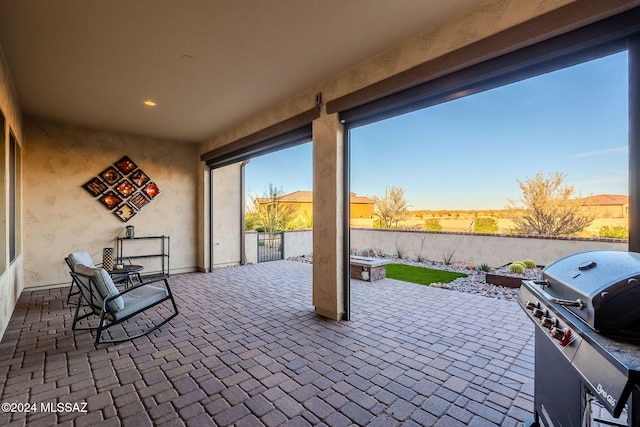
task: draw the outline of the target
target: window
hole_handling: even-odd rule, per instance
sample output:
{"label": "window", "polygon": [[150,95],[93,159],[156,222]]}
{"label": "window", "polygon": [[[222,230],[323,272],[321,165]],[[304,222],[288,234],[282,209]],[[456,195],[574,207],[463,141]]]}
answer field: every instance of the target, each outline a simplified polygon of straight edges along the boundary
{"label": "window", "polygon": [[6,158],[6,141],[5,118],[1,110],[0,113],[0,165],[3,165],[0,169],[0,232],[2,235],[0,249],[0,275],[6,270],[6,264],[7,236],[5,235],[6,231],[6,202],[5,185],[7,177]]}
{"label": "window", "polygon": [[9,234],[8,238],[9,248],[9,261],[10,263],[14,261],[17,255],[16,239],[17,235],[16,230],[16,191],[17,181],[16,177],[17,171],[17,142],[13,132],[10,132],[9,151],[9,165],[8,169],[9,173],[9,197],[8,216]]}

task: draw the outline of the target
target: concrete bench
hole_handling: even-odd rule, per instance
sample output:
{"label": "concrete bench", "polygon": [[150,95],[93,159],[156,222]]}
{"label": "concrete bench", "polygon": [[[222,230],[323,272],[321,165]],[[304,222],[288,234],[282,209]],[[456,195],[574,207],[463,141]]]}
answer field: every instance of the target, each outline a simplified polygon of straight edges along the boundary
{"label": "concrete bench", "polygon": [[350,256],[350,276],[351,278],[370,282],[386,278],[386,265],[391,262],[385,259],[357,256]]}

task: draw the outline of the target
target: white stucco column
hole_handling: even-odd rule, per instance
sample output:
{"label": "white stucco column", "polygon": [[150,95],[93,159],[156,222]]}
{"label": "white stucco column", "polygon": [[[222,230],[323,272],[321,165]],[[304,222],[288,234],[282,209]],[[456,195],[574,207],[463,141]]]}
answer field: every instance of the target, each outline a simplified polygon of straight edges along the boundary
{"label": "white stucco column", "polygon": [[323,112],[313,123],[313,304],[318,314],[331,319],[340,320],[344,313],[343,259],[342,254],[344,235],[342,227],[344,214],[343,197],[343,162],[344,149],[343,126],[339,122],[337,114],[328,115]]}

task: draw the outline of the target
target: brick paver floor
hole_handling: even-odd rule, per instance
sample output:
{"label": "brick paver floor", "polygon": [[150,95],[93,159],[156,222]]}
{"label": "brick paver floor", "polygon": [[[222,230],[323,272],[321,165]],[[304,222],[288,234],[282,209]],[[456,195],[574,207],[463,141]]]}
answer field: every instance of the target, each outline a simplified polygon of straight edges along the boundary
{"label": "brick paver floor", "polygon": [[195,273],[175,275],[169,278],[181,312],[171,323],[145,337],[119,344],[94,346],[92,332],[70,330],[73,308],[65,303],[67,288],[23,292],[0,346],[0,402],[30,403],[30,412],[0,413],[0,425],[19,426],[197,426],[220,425],[255,426],[360,425],[513,426],[530,417],[533,405],[533,326],[516,303],[385,279],[371,283],[352,280],[352,321],[333,322],[315,315],[312,304],[312,265],[287,261],[222,269],[207,274]]}

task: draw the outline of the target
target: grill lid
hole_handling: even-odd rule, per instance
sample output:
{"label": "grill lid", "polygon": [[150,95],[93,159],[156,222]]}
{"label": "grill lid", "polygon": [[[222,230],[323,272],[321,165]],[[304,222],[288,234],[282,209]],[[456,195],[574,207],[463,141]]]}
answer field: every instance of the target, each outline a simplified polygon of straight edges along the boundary
{"label": "grill lid", "polygon": [[640,253],[612,251],[588,251],[570,255],[555,261],[543,269],[542,278],[548,283],[544,291],[552,298],[560,300],[562,304],[594,329],[605,331],[620,331],[640,319]]}

